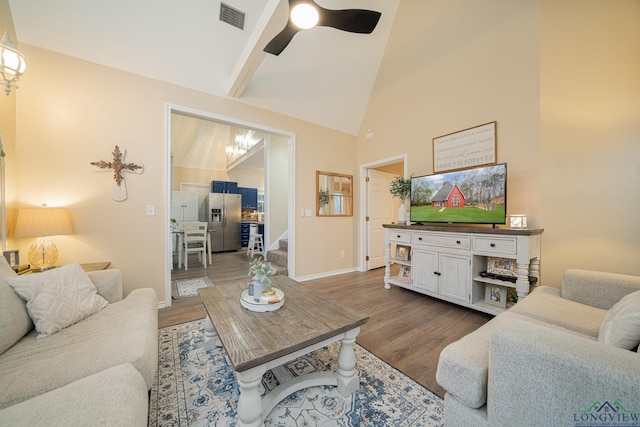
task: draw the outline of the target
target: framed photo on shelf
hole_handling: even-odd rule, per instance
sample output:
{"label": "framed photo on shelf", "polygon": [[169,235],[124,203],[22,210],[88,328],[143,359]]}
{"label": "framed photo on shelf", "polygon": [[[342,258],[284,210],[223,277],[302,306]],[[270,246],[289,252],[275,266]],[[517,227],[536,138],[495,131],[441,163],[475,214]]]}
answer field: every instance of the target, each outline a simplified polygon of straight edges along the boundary
{"label": "framed photo on shelf", "polygon": [[506,308],[508,296],[508,288],[505,286],[493,284],[485,284],[485,303],[491,305],[503,308]]}
{"label": "framed photo on shelf", "polygon": [[398,276],[399,280],[406,282],[410,282],[411,280],[411,266],[401,265],[400,268],[399,274]]}
{"label": "framed photo on shelf", "polygon": [[19,250],[8,250],[3,252],[3,254],[10,266],[12,267],[16,266],[20,264],[19,259]]}
{"label": "framed photo on shelf", "polygon": [[500,275],[498,276],[516,277],[518,276],[517,271],[517,267],[516,260],[514,259],[507,258],[489,257],[487,263],[487,272],[491,274]]}
{"label": "framed photo on shelf", "polygon": [[410,247],[401,245],[396,245],[396,250],[395,259],[402,261],[407,261],[409,260],[410,252]]}

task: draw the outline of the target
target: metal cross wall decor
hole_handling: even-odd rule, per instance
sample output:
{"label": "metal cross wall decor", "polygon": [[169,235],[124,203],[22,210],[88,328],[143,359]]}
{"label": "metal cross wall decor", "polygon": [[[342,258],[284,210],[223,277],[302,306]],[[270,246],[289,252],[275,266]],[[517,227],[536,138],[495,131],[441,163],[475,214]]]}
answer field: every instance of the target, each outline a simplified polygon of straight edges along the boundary
{"label": "metal cross wall decor", "polygon": [[120,151],[119,145],[116,145],[113,153],[113,161],[108,162],[104,161],[99,161],[91,162],[91,164],[102,169],[113,169],[113,174],[114,182],[112,185],[112,199],[116,201],[123,201],[127,199],[127,193],[124,173],[128,172],[140,174],[144,171],[144,165],[137,165],[134,163],[124,163],[124,158],[127,150]]}

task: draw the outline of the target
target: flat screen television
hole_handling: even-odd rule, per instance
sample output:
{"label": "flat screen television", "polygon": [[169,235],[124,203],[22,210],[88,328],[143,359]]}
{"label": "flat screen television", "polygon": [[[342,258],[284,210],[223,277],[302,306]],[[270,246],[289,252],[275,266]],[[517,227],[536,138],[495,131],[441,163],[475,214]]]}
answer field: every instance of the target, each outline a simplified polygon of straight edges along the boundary
{"label": "flat screen television", "polygon": [[410,210],[410,221],[414,223],[455,223],[478,224],[506,224],[507,188],[507,168],[506,163],[493,165],[477,167],[468,169],[430,175],[411,177]]}

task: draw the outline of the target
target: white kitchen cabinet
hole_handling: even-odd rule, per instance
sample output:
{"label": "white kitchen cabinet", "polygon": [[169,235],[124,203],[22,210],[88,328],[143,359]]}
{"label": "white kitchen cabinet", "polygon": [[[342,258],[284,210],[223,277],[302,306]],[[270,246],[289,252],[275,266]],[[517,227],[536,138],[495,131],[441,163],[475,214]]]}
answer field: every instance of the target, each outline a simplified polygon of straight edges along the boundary
{"label": "white kitchen cabinet", "polygon": [[179,222],[188,221],[198,221],[198,193],[196,192],[173,191],[171,198],[171,219],[174,219]]}

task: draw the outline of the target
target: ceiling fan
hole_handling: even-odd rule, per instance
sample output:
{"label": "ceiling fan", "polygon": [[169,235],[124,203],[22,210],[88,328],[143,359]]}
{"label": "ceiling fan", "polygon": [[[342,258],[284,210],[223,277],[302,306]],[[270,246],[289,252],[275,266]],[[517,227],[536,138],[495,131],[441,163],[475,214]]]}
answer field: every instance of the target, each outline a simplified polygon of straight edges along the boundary
{"label": "ceiling fan", "polygon": [[359,9],[346,9],[340,10],[326,9],[320,6],[312,0],[289,0],[289,18],[285,28],[270,41],[263,50],[277,56],[284,50],[298,31],[311,28],[317,25],[321,26],[332,27],[341,30],[354,33],[369,34],[374,30],[381,16],[381,12]]}

